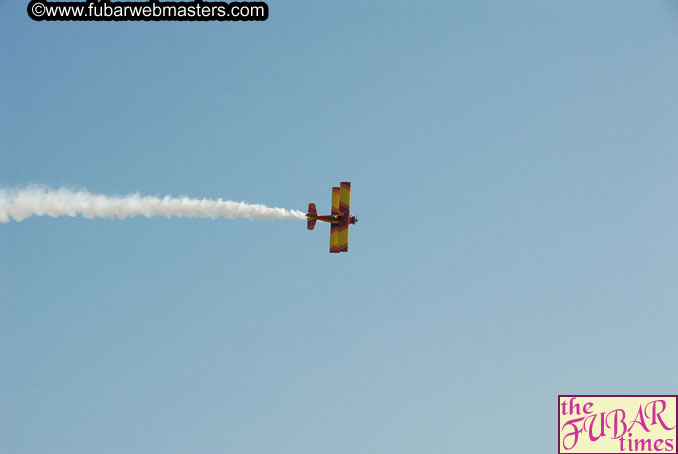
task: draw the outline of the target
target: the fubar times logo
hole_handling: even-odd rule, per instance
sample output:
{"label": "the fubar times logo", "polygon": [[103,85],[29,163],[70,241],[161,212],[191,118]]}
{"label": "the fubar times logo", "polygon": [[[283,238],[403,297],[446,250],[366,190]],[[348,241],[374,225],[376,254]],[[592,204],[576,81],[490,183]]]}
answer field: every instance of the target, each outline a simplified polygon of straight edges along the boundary
{"label": "the fubar times logo", "polygon": [[677,427],[678,413],[678,395],[558,395],[558,422],[559,442],[558,453],[589,454],[648,453],[677,453],[678,431]]}

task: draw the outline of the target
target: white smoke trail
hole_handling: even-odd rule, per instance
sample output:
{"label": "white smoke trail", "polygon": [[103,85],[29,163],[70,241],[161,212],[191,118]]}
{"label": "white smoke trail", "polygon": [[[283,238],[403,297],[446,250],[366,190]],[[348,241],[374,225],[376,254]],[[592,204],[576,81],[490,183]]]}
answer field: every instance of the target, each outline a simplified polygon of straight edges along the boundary
{"label": "white smoke trail", "polygon": [[62,188],[54,190],[37,187],[14,190],[0,189],[0,222],[6,223],[12,220],[21,221],[30,216],[76,216],[80,214],[86,218],[91,219],[99,217],[106,218],[116,217],[120,219],[137,216],[157,216],[204,217],[215,218],[220,217],[233,218],[297,220],[305,220],[305,215],[302,211],[268,207],[263,205],[217,199],[194,199],[186,197],[170,197],[142,196],[137,193],[124,196],[109,196]]}

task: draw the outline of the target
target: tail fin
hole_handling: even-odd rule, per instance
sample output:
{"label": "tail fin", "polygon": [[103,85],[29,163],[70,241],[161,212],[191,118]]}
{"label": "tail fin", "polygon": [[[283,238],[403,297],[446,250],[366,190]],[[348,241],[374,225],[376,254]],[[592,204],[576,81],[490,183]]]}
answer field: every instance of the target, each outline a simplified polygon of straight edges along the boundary
{"label": "tail fin", "polygon": [[307,220],[307,229],[309,230],[313,230],[316,223],[317,212],[316,207],[314,203],[309,203],[308,208],[308,213],[306,214]]}

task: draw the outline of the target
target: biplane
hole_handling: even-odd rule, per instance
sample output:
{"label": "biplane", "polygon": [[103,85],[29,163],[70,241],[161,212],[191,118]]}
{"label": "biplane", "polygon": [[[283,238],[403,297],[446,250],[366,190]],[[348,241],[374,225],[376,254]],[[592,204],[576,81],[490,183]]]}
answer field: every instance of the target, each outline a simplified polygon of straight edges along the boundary
{"label": "biplane", "polygon": [[330,253],[348,252],[349,232],[349,226],[358,222],[356,216],[350,216],[350,194],[351,182],[341,182],[339,187],[332,187],[332,203],[331,214],[326,216],[318,216],[316,207],[314,203],[309,203],[308,208],[308,213],[306,214],[308,230],[313,230],[317,220],[318,221],[330,223]]}

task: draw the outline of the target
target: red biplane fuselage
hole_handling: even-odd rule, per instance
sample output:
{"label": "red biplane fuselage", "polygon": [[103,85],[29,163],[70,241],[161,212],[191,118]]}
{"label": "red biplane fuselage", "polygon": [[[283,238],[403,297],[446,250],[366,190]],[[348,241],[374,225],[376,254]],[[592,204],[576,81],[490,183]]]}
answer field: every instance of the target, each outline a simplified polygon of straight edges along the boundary
{"label": "red biplane fuselage", "polygon": [[355,224],[357,220],[356,216],[350,216],[350,182],[341,182],[339,187],[332,187],[332,214],[324,216],[318,216],[315,203],[309,203],[307,216],[307,229],[312,231],[317,221],[330,223],[330,253],[348,252],[348,237],[349,225]]}

